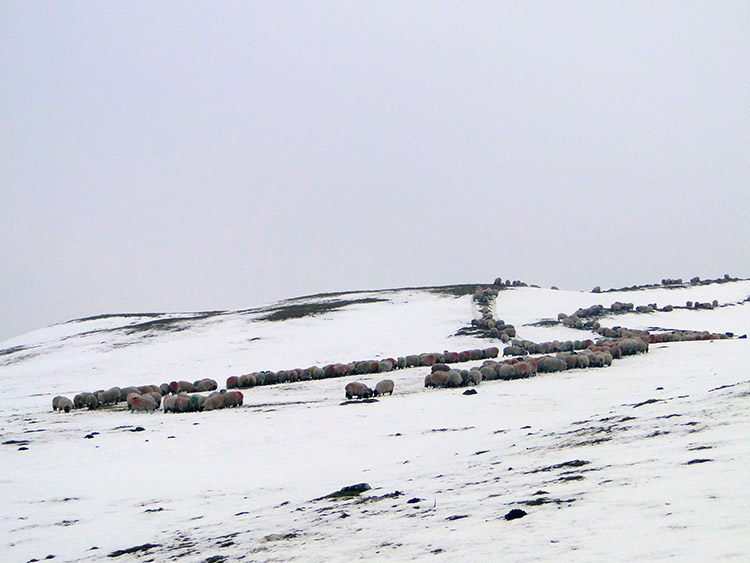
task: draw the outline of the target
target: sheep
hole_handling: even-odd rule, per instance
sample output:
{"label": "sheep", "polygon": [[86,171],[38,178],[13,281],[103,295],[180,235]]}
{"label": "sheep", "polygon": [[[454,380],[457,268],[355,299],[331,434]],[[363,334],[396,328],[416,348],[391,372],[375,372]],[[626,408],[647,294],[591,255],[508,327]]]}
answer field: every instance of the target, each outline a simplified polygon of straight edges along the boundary
{"label": "sheep", "polygon": [[418,367],[422,365],[422,360],[420,356],[416,355],[407,355],[405,358],[407,368],[416,367]]}
{"label": "sheep", "polygon": [[[480,369],[471,369],[468,373],[468,380],[464,383],[475,385],[475,386],[480,384],[483,378],[483,375]],[[490,368],[493,372],[494,374],[494,369]]]}
{"label": "sheep", "polygon": [[169,395],[164,398],[163,403],[163,409],[165,413],[170,412],[176,412],[177,395]]}
{"label": "sheep", "polygon": [[482,380],[494,380],[498,378],[498,365],[485,365],[480,368],[480,373]]}
{"label": "sheep", "polygon": [[126,400],[129,409],[130,409],[134,408],[132,406],[134,398],[141,396],[141,394],[137,392],[132,392],[127,395]]}
{"label": "sheep", "polygon": [[464,381],[460,371],[455,370],[450,370],[448,373],[448,377],[446,382],[444,384],[445,387],[458,387],[462,385]]}
{"label": "sheep", "polygon": [[156,404],[156,408],[159,408],[161,404],[162,398],[162,397],[161,393],[152,391],[143,395],[144,396],[148,396],[152,398]]}
{"label": "sheep", "polygon": [[96,410],[99,406],[99,402],[95,394],[91,393],[86,393],[83,400],[86,407],[90,410]]}
{"label": "sheep", "polygon": [[[228,408],[242,406],[244,399],[244,395],[239,391],[229,391],[221,393],[223,400],[223,407]],[[205,409],[205,403],[204,406]]]}
{"label": "sheep", "polygon": [[86,400],[88,396],[93,396],[92,394],[87,392],[83,392],[78,394],[74,396],[73,402],[74,404],[74,408],[78,409],[87,406]]}
{"label": "sheep", "polygon": [[357,397],[359,399],[364,399],[372,397],[374,391],[368,387],[364,384],[360,382],[349,382],[345,387],[345,391],[346,399],[350,401],[353,397]]}
{"label": "sheep", "polygon": [[528,354],[524,349],[519,346],[509,346],[504,348],[503,352],[503,356],[520,356]]}
{"label": "sheep", "polygon": [[209,411],[224,408],[224,399],[221,393],[215,392],[209,395],[205,400],[203,404],[203,411]]}
{"label": "sheep", "polygon": [[191,411],[191,406],[189,397],[183,393],[175,395],[176,398],[173,412],[177,412],[182,413]]}
{"label": "sheep", "polygon": [[182,392],[191,393],[196,391],[195,386],[193,383],[187,381],[181,380],[179,382],[178,380],[179,391]]}
{"label": "sheep", "polygon": [[494,358],[498,357],[499,353],[499,348],[497,347],[491,347],[486,349],[485,349],[481,352],[483,352],[483,357],[486,358]]}
{"label": "sheep", "polygon": [[74,404],[69,398],[62,396],[57,396],[53,398],[52,403],[53,411],[59,410],[68,413],[74,408]]}
{"label": "sheep", "polygon": [[381,360],[378,365],[378,372],[380,373],[389,372],[393,370],[394,368],[394,363],[391,359],[387,359],[385,360]]}
{"label": "sheep", "polygon": [[498,368],[498,378],[504,380],[514,379],[515,374],[515,370],[512,364],[505,363],[501,363]]}
{"label": "sheep", "polygon": [[151,394],[139,395],[134,395],[132,394],[128,396],[130,397],[132,396],[131,404],[132,408],[132,412],[152,412],[156,410],[157,406],[156,402]]}
{"label": "sheep", "polygon": [[121,395],[121,391],[119,387],[113,387],[108,390],[99,392],[96,395],[98,400],[100,404],[104,405],[115,404],[120,401]]}
{"label": "sheep", "polygon": [[448,380],[449,372],[443,371],[435,371],[428,376],[425,380],[425,387],[443,387]]}
{"label": "sheep", "polygon": [[381,396],[386,394],[392,395],[394,388],[394,384],[393,380],[389,379],[385,379],[378,382],[375,387],[373,393],[374,397]]}
{"label": "sheep", "polygon": [[218,388],[218,384],[214,379],[204,378],[195,384],[196,391],[213,391]]}

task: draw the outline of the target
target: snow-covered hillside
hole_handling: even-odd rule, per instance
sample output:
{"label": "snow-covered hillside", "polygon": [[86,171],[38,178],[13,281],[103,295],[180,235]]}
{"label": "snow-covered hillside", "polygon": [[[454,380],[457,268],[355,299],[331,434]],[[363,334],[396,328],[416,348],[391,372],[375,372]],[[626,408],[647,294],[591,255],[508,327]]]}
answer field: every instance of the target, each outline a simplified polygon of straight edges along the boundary
{"label": "snow-covered hillside", "polygon": [[[555,324],[558,313],[615,301],[682,306],[688,301],[719,302],[719,307],[603,317],[600,324],[650,330],[679,329],[734,333],[733,339],[652,344],[648,354],[622,358],[603,369],[574,370],[509,381],[484,381],[471,396],[462,389],[424,389],[425,367],[392,371],[395,394],[370,403],[341,404],[349,377],[270,385],[244,390],[246,404],[238,409],[180,414],[134,414],[119,406],[92,411],[52,412],[51,397],[98,389],[214,377],[222,386],[230,375],[448,350],[484,348],[502,343],[455,333],[472,322],[472,297],[457,290],[418,289],[351,293],[288,301],[252,311],[168,315],[106,316],[49,327],[0,344],[0,560],[24,562],[53,555],[55,561],[132,560],[153,561],[345,561],[358,559],[478,561],[747,560],[750,556],[750,485],[746,482],[750,465],[750,346],[741,336],[750,332],[750,281],[596,294],[523,287],[499,292],[495,316],[515,325],[519,338],[537,341],[596,338],[597,334]],[[366,481],[372,488],[353,498],[320,499],[342,487]],[[517,507],[528,514],[510,522],[503,517]],[[381,377],[376,374],[359,378],[372,386]]]}

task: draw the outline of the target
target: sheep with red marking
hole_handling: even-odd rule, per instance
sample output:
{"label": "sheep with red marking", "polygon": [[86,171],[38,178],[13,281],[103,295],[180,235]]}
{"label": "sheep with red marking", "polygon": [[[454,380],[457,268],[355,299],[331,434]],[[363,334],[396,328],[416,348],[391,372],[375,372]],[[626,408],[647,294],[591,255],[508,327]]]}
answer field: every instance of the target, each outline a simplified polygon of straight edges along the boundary
{"label": "sheep with red marking", "polygon": [[132,408],[132,412],[152,412],[156,410],[158,406],[155,400],[151,394],[133,396],[131,393],[132,399],[130,403]]}

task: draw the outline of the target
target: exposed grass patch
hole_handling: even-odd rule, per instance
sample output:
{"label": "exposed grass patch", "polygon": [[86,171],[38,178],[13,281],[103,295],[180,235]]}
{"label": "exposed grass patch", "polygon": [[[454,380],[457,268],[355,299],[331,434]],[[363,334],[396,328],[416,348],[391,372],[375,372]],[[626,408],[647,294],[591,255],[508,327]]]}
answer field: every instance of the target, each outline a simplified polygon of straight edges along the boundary
{"label": "exposed grass patch", "polygon": [[282,305],[268,310],[268,314],[257,319],[263,321],[281,321],[323,314],[338,309],[352,305],[387,301],[386,299],[370,297],[366,298],[345,300],[334,300],[323,302]]}
{"label": "exposed grass patch", "polygon": [[567,504],[571,503],[575,501],[575,499],[555,499],[547,497],[542,497],[526,501],[523,501],[518,504],[523,504],[529,506],[540,506],[546,504]]}
{"label": "exposed grass patch", "polygon": [[552,319],[542,319],[542,320],[532,323],[523,326],[542,327],[555,327],[559,325],[560,321]]}
{"label": "exposed grass patch", "polygon": [[24,346],[16,346],[12,347],[0,350],[0,356],[3,356],[12,354],[28,349]]}
{"label": "exposed grass patch", "polygon": [[488,284],[460,284],[458,285],[442,286],[438,287],[422,288],[413,288],[416,289],[424,289],[432,293],[454,297],[462,297],[468,295],[472,295],[478,286],[485,286]]}
{"label": "exposed grass patch", "polygon": [[117,550],[110,553],[108,557],[112,558],[121,556],[123,555],[136,553],[149,550],[161,546],[158,544],[152,544],[148,543],[121,550]]}
{"label": "exposed grass patch", "polygon": [[576,468],[590,464],[590,462],[588,461],[576,459],[576,460],[569,461],[541,468],[527,472],[525,473],[531,474],[541,472],[546,472],[555,470],[560,469],[572,468]]}

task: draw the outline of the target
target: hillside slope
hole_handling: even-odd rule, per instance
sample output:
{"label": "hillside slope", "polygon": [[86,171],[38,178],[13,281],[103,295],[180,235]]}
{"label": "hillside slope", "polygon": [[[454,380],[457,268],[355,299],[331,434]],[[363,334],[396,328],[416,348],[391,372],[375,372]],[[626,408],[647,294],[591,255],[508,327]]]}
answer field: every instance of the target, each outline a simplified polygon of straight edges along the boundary
{"label": "hillside slope", "polygon": [[[745,437],[750,435],[750,351],[745,338],[652,345],[648,354],[624,358],[605,369],[573,370],[525,379],[483,382],[471,397],[459,389],[424,389],[427,366],[389,372],[397,392],[376,402],[342,405],[344,383],[355,378],[302,381],[248,389],[241,409],[181,414],[133,414],[121,407],[66,413],[51,412],[52,396],[109,387],[211,377],[223,384],[230,375],[447,350],[463,350],[503,344],[463,333],[476,312],[470,292],[435,288],[351,293],[291,300],[258,310],[170,315],[106,316],[49,327],[3,343],[0,358],[1,467],[0,550],[6,561],[28,561],[54,555],[56,561],[100,560],[119,550],[152,544],[117,560],[172,560],[318,561],[387,558],[395,560],[426,559],[438,554],[450,560],[596,560],[748,558],[750,488],[744,479],[750,456]],[[604,316],[600,324],[650,330],[679,329],[746,334],[750,328],[748,280],[728,283],[595,294],[532,288],[501,290],[493,314],[516,327],[520,338],[537,341],[596,338],[596,334],[556,324],[558,313],[615,301],[682,306],[688,301],[719,302],[719,308]],[[346,485],[367,481],[372,489],[351,499],[315,500]],[[516,507],[528,513],[523,519],[507,521],[502,517]],[[382,377],[374,374],[360,378],[370,385]]]}

